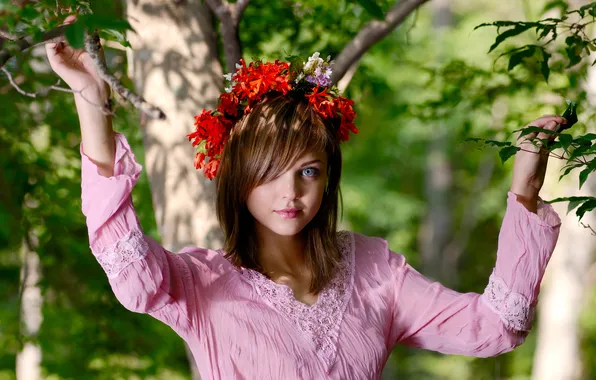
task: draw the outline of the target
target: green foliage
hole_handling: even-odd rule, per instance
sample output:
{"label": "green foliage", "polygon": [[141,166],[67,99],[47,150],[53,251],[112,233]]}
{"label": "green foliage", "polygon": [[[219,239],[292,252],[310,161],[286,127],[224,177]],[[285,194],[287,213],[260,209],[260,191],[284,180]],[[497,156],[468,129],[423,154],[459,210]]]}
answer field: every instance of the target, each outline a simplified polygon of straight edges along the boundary
{"label": "green foliage", "polygon": [[[454,266],[458,279],[457,290],[481,292],[493,267],[499,230],[510,180],[510,166],[497,164],[508,160],[515,149],[507,139],[534,115],[559,111],[536,95],[544,93],[586,105],[586,94],[579,86],[588,66],[582,44],[591,49],[581,32],[567,43],[559,17],[533,22],[500,21],[488,25],[497,26],[497,39],[484,27],[471,34],[473,27],[491,18],[494,11],[520,19],[518,4],[488,1],[462,2],[452,8],[457,24],[445,31],[433,30],[433,15],[427,6],[365,54],[346,94],[356,101],[359,132],[343,149],[344,227],[389,240],[391,250],[403,253],[414,267],[422,263],[420,233],[425,229],[427,170],[435,158],[429,150],[438,135],[445,146],[443,153],[453,175],[451,210],[455,227],[464,224],[468,209],[475,209],[475,221],[459,261]],[[44,322],[37,340],[44,351],[43,370],[51,378],[190,378],[182,341],[167,327],[149,317],[128,312],[115,300],[104,274],[89,250],[84,220],[80,212],[79,135],[72,95],[56,93],[33,101],[18,94],[0,76],[0,147],[0,179],[4,184],[0,197],[0,311],[0,374],[14,374],[15,355],[23,344],[19,337],[19,250],[26,232],[35,231],[41,240],[38,249],[43,265]],[[270,60],[291,55],[307,57],[316,51],[335,57],[367,22],[386,14],[395,1],[311,0],[295,2],[252,0],[239,27],[245,56]],[[399,346],[388,366],[399,379],[459,379],[530,378],[535,339],[534,331],[524,346],[507,355],[486,359],[446,356]],[[0,23],[10,31],[35,35],[61,24],[64,16],[77,9],[84,12],[90,4],[74,1],[60,2],[61,8],[56,10],[55,1],[43,0],[18,7],[8,2],[0,2]],[[583,108],[573,136],[558,130],[558,141],[550,148],[565,152],[569,161],[564,176],[577,168],[581,182],[593,170],[584,159],[591,151],[596,134],[584,132],[594,114]],[[73,40],[97,26],[100,37],[128,46],[120,3],[100,1],[91,5],[93,12],[71,30]],[[54,83],[56,78],[33,68],[43,62],[28,51],[9,62],[9,67],[26,89],[35,90]],[[144,173],[134,191],[134,202],[145,232],[158,239],[147,178]],[[138,158],[143,159],[141,136],[135,111],[121,110],[115,119],[116,129],[126,134]],[[528,43],[513,48],[505,65],[493,64],[484,47],[496,52],[514,39],[527,39],[530,32],[538,33]],[[588,197],[562,197],[549,202],[569,201],[568,211],[589,212],[594,201]],[[480,187],[477,183],[484,167],[492,168],[486,184]],[[546,5],[568,12],[567,2],[559,1]],[[96,17],[98,10],[114,16],[107,20]],[[127,80],[124,67],[111,67]],[[588,366],[595,368],[594,355],[587,355]],[[480,143],[490,149],[473,149],[471,143]],[[593,353],[593,346],[585,342],[584,353]],[[585,8],[582,12],[587,17],[594,8]],[[582,59],[566,69],[579,55]],[[107,48],[108,55],[120,54]],[[570,13],[584,17],[577,9]]]}
{"label": "green foliage", "polygon": [[[547,83],[553,66],[558,70],[568,70],[585,61],[596,48],[596,39],[589,38],[585,31],[586,27],[595,22],[596,2],[588,4],[574,10],[569,10],[566,3],[559,1],[552,1],[546,5],[545,9],[561,8],[564,14],[559,18],[547,18],[536,22],[498,21],[477,25],[474,30],[484,27],[492,26],[497,28],[497,37],[488,52],[492,51],[509,39],[533,29],[538,37],[536,42],[549,38],[543,45],[529,44],[509,49],[498,57],[509,55],[509,62],[507,70],[512,70],[517,66],[523,64],[531,70],[539,70]],[[567,161],[559,180],[569,174],[575,169],[579,169],[579,189],[583,186],[589,175],[596,170],[596,147],[593,143],[592,134],[575,137],[568,134],[560,134],[565,130],[570,128],[578,122],[577,111],[577,103],[567,100],[568,105],[563,115],[568,121],[567,125],[559,126],[556,132],[531,126],[523,129],[519,137],[535,132],[540,132],[557,135],[558,141],[554,142],[533,138],[531,143],[546,145],[551,152],[557,149],[562,149],[564,153],[556,157]],[[574,206],[579,206],[576,215],[580,221],[586,212],[593,210],[594,198],[580,199],[574,198]],[[520,149],[510,146],[505,146],[499,152],[503,162],[514,155]],[[564,39],[564,44],[554,46],[566,33],[570,33]],[[549,61],[555,53],[557,61],[554,63]],[[561,202],[570,198],[557,198],[554,202]],[[539,65],[534,65],[532,61],[538,60]],[[570,206],[569,211],[576,208]],[[560,65],[566,61],[566,66]],[[507,28],[504,32],[500,28]]]}

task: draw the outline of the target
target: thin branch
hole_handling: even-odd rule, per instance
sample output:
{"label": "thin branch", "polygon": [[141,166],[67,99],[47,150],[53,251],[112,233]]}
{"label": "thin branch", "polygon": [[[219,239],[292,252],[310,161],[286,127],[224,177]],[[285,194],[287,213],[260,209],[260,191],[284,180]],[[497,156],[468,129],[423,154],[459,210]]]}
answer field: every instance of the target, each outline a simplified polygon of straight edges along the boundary
{"label": "thin branch", "polygon": [[391,10],[386,15],[385,20],[373,20],[361,29],[351,42],[347,44],[335,60],[331,81],[336,84],[346,73],[351,66],[362,57],[362,55],[376,43],[386,36],[400,24],[415,10],[429,0],[403,0],[397,2]]}
{"label": "thin branch", "polygon": [[[22,52],[32,47],[46,43],[63,41],[64,39],[63,35],[65,30],[68,25],[62,25],[44,33],[39,41],[35,41],[33,36],[30,35],[12,39],[17,45],[20,52]],[[5,64],[12,56],[8,50],[9,49],[2,49],[0,52],[0,67],[3,67]]]}
{"label": "thin branch", "polygon": [[80,90],[74,90],[62,87],[58,87],[62,80],[60,80],[54,85],[49,86],[42,89],[34,93],[28,92],[19,87],[12,75],[4,66],[0,70],[5,73],[11,85],[21,94],[32,98],[36,98],[46,96],[49,92],[51,90],[70,93],[79,95],[86,101],[90,104],[98,108],[105,114],[110,115],[114,115],[109,104],[103,105],[97,104],[86,98],[83,94],[84,89]]}
{"label": "thin branch", "polygon": [[[91,36],[87,35],[85,38],[85,50],[89,55],[100,77],[114,90],[123,98],[128,101],[136,108],[147,114],[150,117],[156,119],[165,119],[166,117],[163,111],[157,107],[150,104],[141,97],[128,89],[109,71],[99,52],[100,47],[99,38],[96,33]],[[34,41],[33,36],[25,36],[12,39],[17,45],[19,51],[24,51],[34,46],[54,42],[60,42],[64,41],[64,34],[65,28],[69,25],[62,25],[45,33],[39,41]],[[0,51],[0,68],[3,68],[5,64],[12,56],[6,48]],[[10,83],[23,95],[31,96],[31,93],[27,93],[18,88],[14,83]],[[66,89],[60,89],[54,88],[55,90],[63,91]],[[9,80],[13,77],[8,74]]]}
{"label": "thin branch", "polygon": [[227,72],[234,72],[236,63],[238,63],[242,57],[242,50],[238,32],[238,26],[245,8],[248,4],[249,0],[243,0],[236,3],[229,3],[225,0],[204,0],[211,10],[221,22],[221,29]]}
{"label": "thin branch", "polygon": [[0,30],[0,38],[1,38],[13,41],[18,39],[18,36],[9,32],[4,30]]}
{"label": "thin branch", "polygon": [[127,100],[135,107],[154,119],[159,119],[164,120],[166,117],[163,111],[157,107],[149,103],[142,97],[133,92],[124,86],[108,69],[103,59],[101,59],[99,38],[96,34],[85,37],[85,49],[92,61],[99,76],[115,91],[123,98]]}

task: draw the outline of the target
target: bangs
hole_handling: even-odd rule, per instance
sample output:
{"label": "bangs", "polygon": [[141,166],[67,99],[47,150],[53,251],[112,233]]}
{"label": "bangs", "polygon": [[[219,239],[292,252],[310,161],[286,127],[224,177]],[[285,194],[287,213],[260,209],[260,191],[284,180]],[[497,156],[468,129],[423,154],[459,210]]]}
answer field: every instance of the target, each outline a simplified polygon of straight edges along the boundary
{"label": "bangs", "polygon": [[242,167],[242,171],[247,177],[249,188],[253,188],[271,180],[283,173],[302,156],[310,152],[326,152],[329,157],[333,155],[336,143],[332,121],[325,122],[311,106],[305,101],[281,96],[255,106],[251,113],[235,127],[230,138],[236,138],[241,141],[240,149],[243,160],[239,163]]}

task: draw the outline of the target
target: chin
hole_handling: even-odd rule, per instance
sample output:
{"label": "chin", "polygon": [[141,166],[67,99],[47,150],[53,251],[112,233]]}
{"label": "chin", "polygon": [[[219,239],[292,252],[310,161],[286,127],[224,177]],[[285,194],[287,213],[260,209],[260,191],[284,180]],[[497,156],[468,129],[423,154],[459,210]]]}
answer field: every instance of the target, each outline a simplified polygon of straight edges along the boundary
{"label": "chin", "polygon": [[282,223],[271,224],[264,227],[268,229],[273,233],[280,236],[284,236],[288,237],[297,235],[297,234],[301,233],[305,226],[301,224],[299,225],[290,225]]}

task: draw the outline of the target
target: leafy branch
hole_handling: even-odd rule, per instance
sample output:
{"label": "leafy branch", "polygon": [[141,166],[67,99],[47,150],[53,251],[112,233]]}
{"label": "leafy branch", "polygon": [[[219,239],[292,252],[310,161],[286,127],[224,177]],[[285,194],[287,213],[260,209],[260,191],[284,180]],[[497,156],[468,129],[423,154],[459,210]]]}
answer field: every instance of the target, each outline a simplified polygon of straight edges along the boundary
{"label": "leafy branch", "polygon": [[[116,92],[124,99],[129,102],[135,107],[152,118],[165,119],[166,117],[162,110],[146,101],[140,96],[123,85],[121,81],[108,69],[100,54],[101,47],[100,40],[100,34],[104,39],[117,42],[126,47],[131,47],[124,35],[125,30],[133,30],[127,21],[105,15],[88,13],[88,10],[84,9],[75,22],[67,25],[55,25],[47,31],[39,30],[33,30],[28,34],[22,34],[7,30],[1,32],[0,36],[3,43],[0,46],[0,67],[7,76],[11,85],[21,94],[35,97],[47,95],[49,89],[62,91],[67,90],[56,86],[51,86],[35,93],[26,93],[16,85],[5,66],[9,59],[24,52],[29,49],[42,44],[51,43],[58,43],[66,40],[73,49],[84,49],[90,57],[100,77]],[[32,20],[40,16],[32,15],[28,12],[15,16],[14,30],[19,25],[28,23],[35,24]],[[108,113],[112,111],[105,109]]]}

